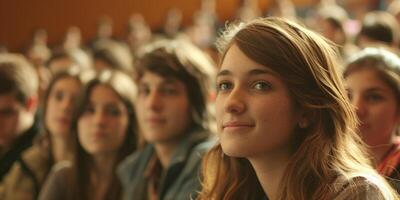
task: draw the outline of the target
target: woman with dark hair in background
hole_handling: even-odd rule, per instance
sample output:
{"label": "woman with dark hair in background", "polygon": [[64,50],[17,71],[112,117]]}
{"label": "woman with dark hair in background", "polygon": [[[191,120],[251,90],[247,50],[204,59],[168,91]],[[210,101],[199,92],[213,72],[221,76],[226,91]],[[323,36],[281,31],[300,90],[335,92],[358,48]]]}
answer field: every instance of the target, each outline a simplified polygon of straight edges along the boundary
{"label": "woman with dark hair in background", "polygon": [[54,167],[40,195],[40,199],[66,199],[70,200],[89,199],[119,199],[121,192],[121,185],[115,174],[115,169],[119,162],[136,149],[136,120],[133,102],[135,97],[136,89],[135,84],[127,74],[119,71],[104,70],[98,76],[86,84],[78,100],[72,120],[72,132],[71,136],[74,152],[72,162],[66,162],[60,163]]}

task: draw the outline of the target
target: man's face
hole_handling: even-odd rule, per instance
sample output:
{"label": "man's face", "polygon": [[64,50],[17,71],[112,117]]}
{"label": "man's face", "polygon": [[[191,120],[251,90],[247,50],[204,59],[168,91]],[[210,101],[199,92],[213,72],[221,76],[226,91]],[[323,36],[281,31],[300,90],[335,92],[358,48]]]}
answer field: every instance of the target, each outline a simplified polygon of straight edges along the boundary
{"label": "man's face", "polygon": [[22,122],[21,118],[24,114],[24,113],[28,112],[27,108],[20,102],[17,99],[15,93],[9,93],[5,94],[0,94],[0,146],[7,146],[11,144],[14,140],[23,130]]}
{"label": "man's face", "polygon": [[178,142],[188,128],[191,121],[190,108],[190,104],[188,99],[187,90],[183,82],[173,78],[166,78],[150,72],[145,72],[139,83],[139,92],[136,104],[136,112],[138,119],[139,125],[143,135],[147,142],[155,144],[166,144],[170,145]]}

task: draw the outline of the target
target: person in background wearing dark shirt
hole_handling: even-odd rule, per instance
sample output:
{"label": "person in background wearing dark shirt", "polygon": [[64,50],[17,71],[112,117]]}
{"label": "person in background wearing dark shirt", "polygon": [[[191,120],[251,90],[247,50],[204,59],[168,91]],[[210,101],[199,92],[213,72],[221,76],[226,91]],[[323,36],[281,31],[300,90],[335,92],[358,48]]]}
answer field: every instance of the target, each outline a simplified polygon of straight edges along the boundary
{"label": "person in background wearing dark shirt", "polygon": [[23,151],[32,145],[32,140],[36,134],[35,115],[37,104],[38,78],[34,68],[24,57],[19,55],[6,53],[0,55],[0,182],[2,182],[3,177],[9,170],[13,163],[17,161]]}

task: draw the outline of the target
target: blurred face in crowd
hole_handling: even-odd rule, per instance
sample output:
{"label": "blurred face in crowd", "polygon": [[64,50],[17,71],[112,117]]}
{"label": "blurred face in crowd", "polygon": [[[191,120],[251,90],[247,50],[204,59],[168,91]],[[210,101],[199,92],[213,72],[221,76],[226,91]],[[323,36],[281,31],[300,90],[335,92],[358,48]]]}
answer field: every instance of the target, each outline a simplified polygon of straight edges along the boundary
{"label": "blurred face in crowd", "polygon": [[110,69],[114,68],[109,64],[103,60],[101,59],[95,59],[94,62],[94,67],[97,72],[99,72],[103,70]]}
{"label": "blurred face in crowd", "polygon": [[29,102],[25,105],[18,100],[15,93],[11,92],[11,93],[0,94],[0,146],[5,147],[11,145],[16,138],[23,132],[27,130],[30,126],[25,119],[29,115],[33,115],[34,111]]}
{"label": "blurred face in crowd", "polygon": [[162,144],[175,143],[184,135],[191,121],[190,106],[187,94],[187,90],[183,82],[174,78],[168,78],[162,77],[154,73],[147,71],[143,75],[139,82],[139,93],[136,106],[138,120],[140,129],[146,141],[150,143]]}
{"label": "blurred face in crowd", "polygon": [[226,155],[237,157],[255,158],[261,156],[286,157],[290,154],[291,146],[290,141],[294,134],[294,130],[299,121],[299,115],[294,106],[287,87],[279,76],[266,66],[257,63],[250,59],[234,44],[226,53],[217,77],[217,82],[216,115],[218,131],[222,149]]}
{"label": "blurred face in crowd", "polygon": [[46,126],[50,133],[54,137],[59,137],[63,138],[67,137],[70,131],[70,126],[72,114],[73,107],[81,86],[80,82],[76,79],[71,77],[65,77],[58,80],[52,87],[48,97],[47,103],[47,107],[45,115],[45,122]]}
{"label": "blurred face in crowd", "polygon": [[390,144],[395,131],[398,126],[400,118],[397,98],[393,90],[381,79],[376,70],[367,68],[363,68],[351,72],[346,78],[346,83],[349,97],[353,105],[355,106],[360,122],[359,130],[362,137],[367,144],[373,147],[384,144]]}
{"label": "blurred face in crowd", "polygon": [[62,57],[54,60],[50,63],[48,67],[53,74],[55,74],[61,71],[65,70],[70,66],[74,63],[73,62],[70,58],[66,57]]}
{"label": "blurred face in crowd", "polygon": [[113,154],[117,152],[123,143],[126,135],[129,121],[128,112],[126,106],[116,92],[106,85],[96,85],[91,91],[88,103],[84,112],[78,121],[78,137],[81,145],[88,153],[93,155],[98,154]]}

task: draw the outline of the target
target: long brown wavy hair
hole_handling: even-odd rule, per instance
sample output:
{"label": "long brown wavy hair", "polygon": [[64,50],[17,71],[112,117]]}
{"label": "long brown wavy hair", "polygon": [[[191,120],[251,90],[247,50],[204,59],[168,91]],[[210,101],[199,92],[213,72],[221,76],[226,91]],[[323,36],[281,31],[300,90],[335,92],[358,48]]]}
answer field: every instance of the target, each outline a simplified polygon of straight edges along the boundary
{"label": "long brown wavy hair", "polygon": [[[295,129],[300,132],[293,143],[293,152],[280,182],[277,199],[291,200],[332,199],[339,189],[332,184],[337,180],[341,180],[345,183],[358,184],[350,180],[355,177],[375,177],[374,182],[386,197],[394,197],[395,195],[382,177],[375,172],[367,155],[362,141],[354,131],[357,124],[357,119],[343,86],[341,77],[338,72],[337,51],[333,45],[322,37],[315,33],[295,23],[284,19],[271,17],[257,19],[250,22],[230,25],[217,42],[223,59],[228,49],[234,44],[248,57],[258,63],[269,67],[280,76],[286,85],[296,106],[303,109],[308,113],[311,124],[305,129]],[[198,199],[230,199],[265,199],[265,194],[249,161],[245,158],[229,157],[223,153],[221,146],[217,144],[205,157],[202,168],[203,187]]]}
{"label": "long brown wavy hair", "polygon": [[137,149],[137,122],[134,107],[134,103],[136,92],[136,85],[128,74],[117,70],[103,70],[91,80],[85,84],[78,99],[73,113],[71,131],[71,141],[73,145],[74,155],[70,177],[67,177],[68,183],[68,199],[79,200],[86,200],[90,198],[90,172],[93,171],[93,162],[92,157],[81,145],[78,138],[78,122],[84,113],[89,103],[90,97],[95,87],[101,85],[108,87],[118,94],[128,111],[128,125],[125,136],[124,143],[120,146],[116,160],[113,164],[113,176],[104,196],[103,195],[102,200],[121,199],[122,187],[115,173],[117,165],[128,155]]}

